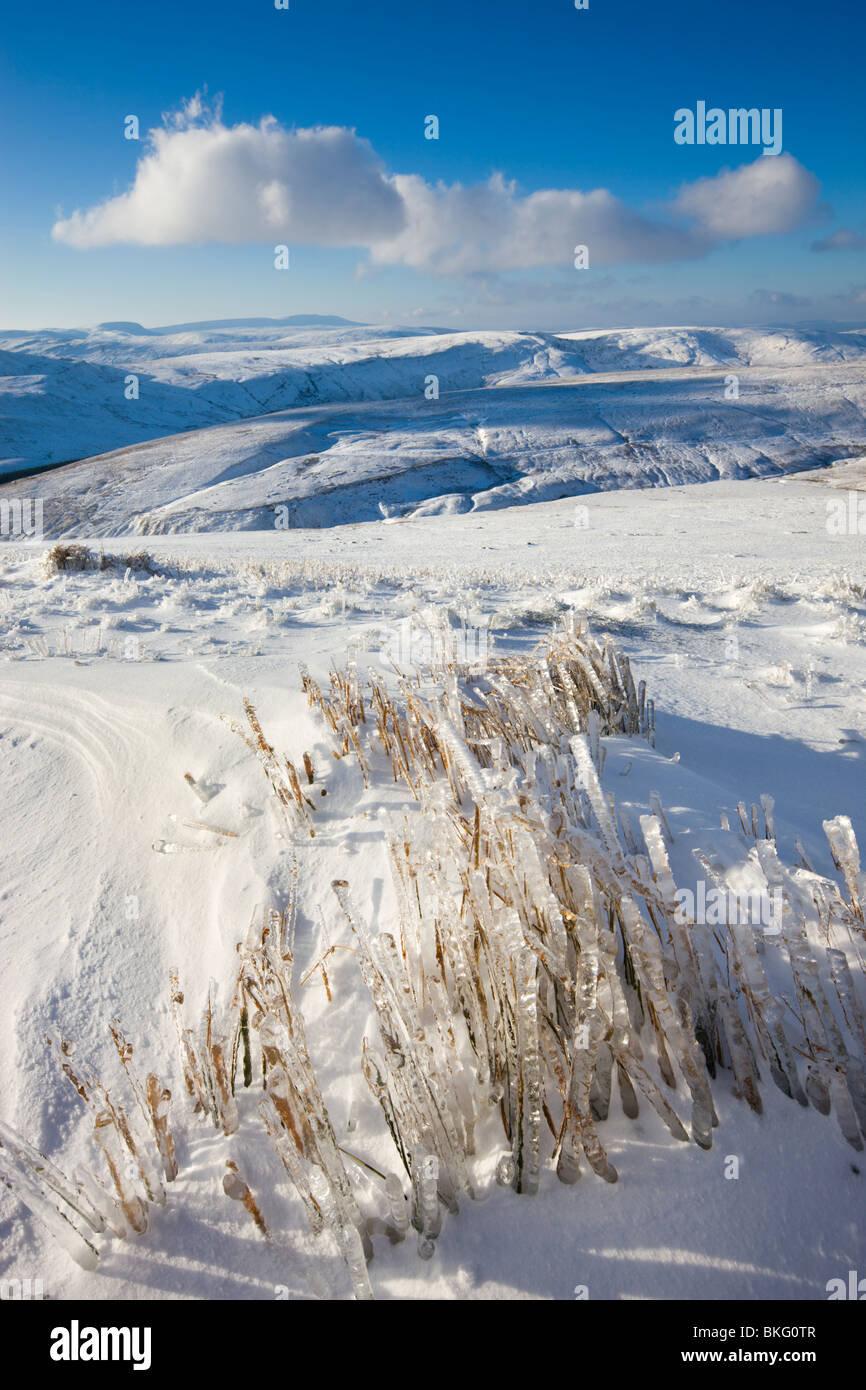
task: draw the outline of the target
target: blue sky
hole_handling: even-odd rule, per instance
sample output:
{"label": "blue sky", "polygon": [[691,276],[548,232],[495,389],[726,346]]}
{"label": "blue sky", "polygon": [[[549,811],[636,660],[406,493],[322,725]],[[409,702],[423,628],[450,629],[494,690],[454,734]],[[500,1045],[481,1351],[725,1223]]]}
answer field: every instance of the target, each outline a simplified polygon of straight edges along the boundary
{"label": "blue sky", "polygon": [[[862,153],[866,100],[862,71],[866,18],[850,1],[741,0],[710,7],[687,0],[593,0],[580,12],[570,0],[437,0],[437,4],[295,0],[285,12],[262,0],[239,3],[49,3],[6,11],[0,55],[0,326],[66,326],[120,318],[153,324],[232,316],[331,313],[372,322],[412,322],[468,327],[575,327],[636,322],[866,321],[866,165]],[[711,106],[782,109],[784,155],[762,157],[759,145],[676,145],[673,113],[702,101]],[[75,224],[68,221],[128,192],[147,149],[147,132],[202,90],[222,98],[221,115],[192,112],[163,150],[156,199],[142,186],[134,200]],[[293,130],[327,126],[358,133],[304,146],[302,187]],[[341,190],[356,172],[382,209],[376,225]],[[589,245],[590,268],[575,270],[570,254],[577,240]],[[273,247],[290,245],[291,270],[274,270]],[[142,140],[123,139],[123,120],[138,115]],[[271,136],[237,134],[273,115]],[[439,140],[424,140],[424,117],[439,117]],[[261,217],[245,215],[267,182]],[[756,166],[736,181],[702,182]],[[204,186],[220,207],[202,212]],[[560,191],[548,204],[531,198],[541,190]],[[178,165],[210,183],[176,175]],[[198,148],[202,167],[186,164]]]}

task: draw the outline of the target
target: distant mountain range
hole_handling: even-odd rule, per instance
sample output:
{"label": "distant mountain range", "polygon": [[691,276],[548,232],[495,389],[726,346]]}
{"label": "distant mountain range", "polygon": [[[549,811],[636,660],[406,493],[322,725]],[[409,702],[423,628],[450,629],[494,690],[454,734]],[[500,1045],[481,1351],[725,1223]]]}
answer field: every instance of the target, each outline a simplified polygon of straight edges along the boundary
{"label": "distant mountain range", "polygon": [[305,327],[359,327],[364,325],[338,316],[320,315],[294,315],[280,318],[266,317],[210,320],[179,324],[148,329],[135,322],[118,321],[98,324],[98,329],[111,332],[121,332],[131,335],[163,335],[213,329],[266,328],[286,326]]}

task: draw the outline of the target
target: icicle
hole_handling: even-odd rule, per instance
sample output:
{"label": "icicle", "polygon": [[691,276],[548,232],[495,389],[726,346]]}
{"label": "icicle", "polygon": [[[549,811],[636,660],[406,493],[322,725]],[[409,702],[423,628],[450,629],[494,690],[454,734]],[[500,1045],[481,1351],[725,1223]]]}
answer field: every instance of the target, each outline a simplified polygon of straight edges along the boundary
{"label": "icicle", "polygon": [[52,1193],[70,1207],[75,1214],[83,1219],[94,1233],[101,1233],[105,1227],[105,1223],[98,1209],[78,1187],[73,1177],[72,1181],[34,1146],[4,1123],[0,1121],[0,1150],[5,1151],[8,1163],[14,1162],[23,1174],[45,1191],[46,1200],[53,1201]]}
{"label": "icicle", "polygon": [[270,1138],[286,1172],[294,1184],[302,1201],[310,1228],[315,1235],[322,1230],[323,1217],[311,1194],[308,1176],[295,1143],[284,1123],[274,1097],[272,1077],[269,1089],[259,1105],[259,1110]]}
{"label": "icicle", "polygon": [[269,1234],[258,1206],[248,1185],[240,1175],[237,1164],[230,1160],[226,1160],[227,1173],[223,1176],[223,1190],[230,1199],[240,1201],[251,1216],[261,1234],[267,1239]]}
{"label": "icicle", "polygon": [[839,1126],[846,1141],[858,1152],[864,1150],[856,1115],[845,1076],[840,1072],[835,1072],[830,1079],[830,1093]]}
{"label": "icicle", "polygon": [[591,1111],[597,1121],[602,1122],[608,1118],[611,1097],[612,1079],[612,1053],[607,1044],[603,1042],[599,1044],[594,1072],[589,1095]]}
{"label": "icicle", "polygon": [[83,1196],[92,1204],[106,1228],[119,1239],[125,1239],[130,1231],[116,1200],[94,1176],[81,1167],[73,1169],[73,1178]]}
{"label": "icicle", "polygon": [[866,1137],[866,1072],[861,1064],[853,1059],[849,1058],[845,1072],[845,1080],[848,1092],[863,1135]]}
{"label": "icicle", "polygon": [[128,1169],[128,1164],[121,1146],[113,1115],[107,1110],[97,1113],[94,1123],[94,1135],[102,1151],[118,1196],[118,1202],[128,1223],[135,1232],[141,1234],[147,1230],[147,1210],[140,1197],[128,1188],[125,1181]]}
{"label": "icicle", "polygon": [[510,1153],[500,1157],[496,1164],[495,1176],[497,1184],[503,1187],[513,1187],[516,1179],[516,1164],[513,1155]]}
{"label": "icicle", "polygon": [[[399,1020],[406,1062],[413,1077],[421,1088],[429,1093],[430,1101],[425,1107],[434,1128],[443,1130],[444,1151],[447,1156],[445,1178],[447,1188],[465,1189],[468,1185],[463,1163],[462,1148],[451,1109],[451,1095],[447,1083],[436,1068],[422,1026],[415,1010],[414,1001],[393,937],[388,933],[380,933],[370,941],[372,959],[381,981],[389,995],[395,1018]],[[451,1206],[456,1204],[452,1195]]]}
{"label": "icicle", "polygon": [[388,1234],[393,1244],[404,1240],[410,1226],[408,1208],[402,1184],[398,1176],[389,1173],[385,1181],[385,1191],[389,1209],[390,1223]]}
{"label": "icicle", "polygon": [[651,809],[654,816],[661,825],[666,843],[669,847],[673,845],[674,841],[674,837],[666,817],[658,791],[651,791],[649,797]]}
{"label": "icicle", "polygon": [[[846,957],[842,951],[830,948],[826,953],[837,994],[849,1030],[859,1046],[862,1056],[866,1056],[866,1028]],[[866,1137],[866,1073],[860,1061],[848,1056],[845,1069],[847,1086],[861,1129]]]}
{"label": "icicle", "polygon": [[610,1183],[617,1182],[616,1168],[611,1164],[596,1132],[591,1110],[590,1090],[598,1052],[607,1030],[606,1022],[598,1004],[599,953],[589,941],[587,932],[578,962],[573,1051],[566,1114],[564,1118],[562,1144],[557,1170],[563,1182],[573,1181],[575,1162],[568,1149],[573,1148],[575,1139],[579,1139],[590,1165],[596,1173]]}
{"label": "icicle", "polygon": [[[812,1059],[807,1065],[804,1090],[812,1105],[822,1114],[829,1115],[831,1107],[831,1079],[835,1069],[830,1042],[834,1045],[837,1065],[843,1065],[845,1053],[840,1034],[823,992],[815,959],[802,920],[796,920],[787,896],[781,922],[781,934],[787,948],[808,1045]],[[774,846],[765,840],[758,845],[758,857],[770,890],[785,891],[785,878]]]}
{"label": "icicle", "polygon": [[418,1251],[420,1257],[425,1260],[431,1258],[434,1252],[434,1242],[441,1230],[441,1216],[438,1191],[439,1165],[437,1156],[418,1151],[413,1160],[413,1178],[415,1194],[415,1225],[419,1232]]}
{"label": "icicle", "polygon": [[829,843],[834,861],[843,874],[848,889],[851,906],[856,917],[863,921],[864,878],[860,870],[860,861],[857,843],[850,820],[847,816],[837,816],[834,820],[823,821],[823,827]]}
{"label": "icicle", "polygon": [[716,1005],[716,971],[711,961],[705,957],[705,967],[710,977],[708,981],[704,980],[693,946],[693,923],[691,929],[682,917],[659,818],[655,815],[640,817],[641,827],[665,910],[667,923],[682,979],[678,983],[678,993],[684,993],[694,1022],[696,1036],[700,1044],[711,1076],[714,1070],[716,1042],[715,1009]]}
{"label": "icicle", "polygon": [[224,1057],[223,1046],[219,1043],[212,1043],[211,1053],[214,1089],[223,1131],[227,1137],[237,1131],[239,1120],[236,1102],[232,1094]]}
{"label": "icicle", "polygon": [[194,1109],[211,1113],[205,1093],[197,1056],[193,1045],[191,1031],[183,1026],[181,1007],[184,1002],[184,996],[179,986],[177,969],[173,966],[169,972],[170,995],[185,1083],[187,1091],[194,1104]]}
{"label": "icicle", "polygon": [[712,1147],[711,1131],[714,1114],[708,1079],[702,1057],[693,1038],[689,1038],[676,1017],[665,989],[658,939],[646,929],[634,901],[627,895],[621,899],[619,910],[624,933],[640,973],[641,985],[652,1005],[662,1030],[674,1053],[691,1092],[693,1100],[692,1129],[697,1143],[704,1148]]}
{"label": "icicle", "polygon": [[587,738],[591,759],[598,770],[600,759],[600,723],[597,711],[591,710],[588,715],[587,732]]}
{"label": "icicle", "polygon": [[616,827],[612,819],[602,791],[585,736],[581,735],[570,739],[570,747],[578,769],[580,786],[586,791],[606,848],[618,868],[623,862],[623,854]]}
{"label": "icicle", "polygon": [[163,1166],[164,1176],[170,1182],[177,1178],[178,1168],[173,1137],[169,1128],[168,1121],[171,1092],[163,1086],[156,1074],[149,1074],[146,1081],[146,1096],[156,1140]]}
{"label": "icicle", "polygon": [[796,1066],[785,1031],[781,1005],[771,994],[755,947],[754,928],[747,924],[732,924],[729,929],[734,956],[735,971],[749,999],[757,1035],[770,1068],[771,1077],[780,1090],[804,1106],[808,1103],[800,1083]]}
{"label": "icicle", "polygon": [[578,1151],[570,1141],[562,1145],[557,1164],[556,1171],[559,1181],[566,1185],[575,1185],[582,1176]]}
{"label": "icicle", "polygon": [[639,1107],[636,1095],[623,1062],[617,1057],[617,1075],[620,1091],[620,1096],[624,1114],[630,1119],[638,1118]]}
{"label": "icicle", "polygon": [[[124,1035],[119,1022],[115,1019],[109,1023],[109,1030],[130,1088],[146,1125],[148,1138],[159,1146],[159,1139],[154,1127],[153,1117],[143,1089],[132,1065],[133,1047]],[[161,1205],[165,1204],[165,1194],[160,1171],[143,1145],[136,1145],[127,1123],[124,1135],[128,1146],[135,1157],[149,1201]]]}
{"label": "icicle", "polygon": [[866,1024],[860,1004],[855,991],[850,969],[844,952],[834,948],[828,948],[826,954],[831,970],[831,974],[845,1019],[851,1032],[858,1042],[862,1053],[866,1056]]}
{"label": "icicle", "polygon": [[515,970],[518,1006],[518,1031],[521,1072],[521,1096],[518,1149],[516,1154],[517,1164],[517,1191],[532,1194],[537,1191],[540,1159],[539,1142],[541,1115],[541,1086],[536,988],[537,961],[533,952],[525,947],[518,953]]}
{"label": "icicle", "polygon": [[95,1271],[98,1265],[98,1253],[95,1246],[73,1224],[69,1217],[56,1206],[54,1202],[36,1182],[30,1180],[20,1168],[9,1164],[6,1149],[0,1149],[0,1180],[5,1181],[19,1200],[31,1211],[78,1265],[86,1271]]}
{"label": "icicle", "polygon": [[625,1057],[617,1053],[617,1060],[620,1078],[626,1073],[633,1077],[674,1138],[688,1143],[688,1134],[678,1116],[647,1072],[633,1056]]}

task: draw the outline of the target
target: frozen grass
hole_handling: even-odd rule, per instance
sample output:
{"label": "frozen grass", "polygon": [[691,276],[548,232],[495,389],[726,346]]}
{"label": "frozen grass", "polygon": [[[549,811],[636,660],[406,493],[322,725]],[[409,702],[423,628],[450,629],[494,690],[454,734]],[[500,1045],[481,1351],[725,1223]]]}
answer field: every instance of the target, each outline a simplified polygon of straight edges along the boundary
{"label": "frozen grass", "polygon": [[152,556],[144,551],[126,553],[122,555],[107,554],[103,551],[97,553],[78,543],[57,542],[43,557],[43,567],[46,575],[51,576],[58,574],[88,572],[123,571],[153,574],[157,568]]}
{"label": "frozen grass", "polygon": [[[781,579],[723,571],[687,585],[651,571],[629,578],[609,572],[590,575],[580,569],[391,564],[379,559],[361,565],[308,556],[274,563],[226,558],[219,563],[172,555],[99,555],[82,547],[61,545],[48,552],[44,566],[36,560],[6,560],[0,569],[0,654],[13,660],[53,657],[173,660],[206,653],[214,657],[279,653],[289,635],[303,626],[341,626],[360,650],[377,650],[387,628],[428,608],[449,611],[451,624],[485,629],[491,642],[528,647],[551,624],[571,611],[584,616],[599,630],[617,634],[620,644],[643,633],[657,652],[665,646],[699,648],[690,634],[698,634],[707,657],[727,660],[726,634],[774,622],[784,636],[810,643],[823,635],[855,645],[866,635],[866,597],[862,577],[840,569],[822,579],[794,572]],[[138,642],[116,638],[119,627]]]}

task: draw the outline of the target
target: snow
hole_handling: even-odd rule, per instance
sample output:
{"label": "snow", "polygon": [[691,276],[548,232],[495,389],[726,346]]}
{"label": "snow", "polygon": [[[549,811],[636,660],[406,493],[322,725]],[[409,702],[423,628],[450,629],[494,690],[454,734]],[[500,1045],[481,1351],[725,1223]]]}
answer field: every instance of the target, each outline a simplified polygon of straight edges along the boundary
{"label": "snow", "polygon": [[[706,845],[718,834],[719,812],[772,793],[782,851],[800,834],[819,871],[833,872],[819,822],[844,811],[866,844],[863,767],[866,730],[862,540],[828,535],[822,491],[810,483],[755,480],[589,496],[590,526],[576,530],[568,500],[483,513],[310,531],[154,539],[151,549],[166,575],[85,572],[45,579],[34,549],[8,550],[2,580],[5,671],[0,687],[0,745],[5,753],[7,848],[13,872],[2,903],[8,1002],[0,1036],[5,1118],[49,1152],[85,1151],[80,1109],[40,1040],[48,1020],[62,1025],[100,1069],[110,1070],[110,1043],[100,1022],[117,1015],[145,1065],[176,1075],[165,980],[175,963],[191,1000],[200,1000],[209,976],[226,981],[252,909],[285,888],[286,859],[258,765],[220,717],[240,718],[242,697],[253,699],[269,738],[296,760],[309,749],[329,791],[318,840],[296,847],[303,882],[298,977],[323,953],[321,907],[331,942],[343,940],[329,882],[345,877],[363,911],[388,910],[380,818],[402,802],[400,792],[364,791],[348,767],[332,762],[324,732],[299,692],[299,661],[319,680],[359,642],[371,661],[399,616],[430,606],[485,615],[499,650],[526,650],[571,605],[618,638],[658,702],[658,747],[609,739],[604,783],[636,822],[658,790],[676,836]],[[614,1105],[603,1138],[621,1179],[614,1189],[591,1176],[570,1190],[544,1170],[537,1199],[502,1192],[479,1162],[482,1200],[445,1219],[433,1260],[419,1263],[412,1240],[396,1247],[377,1239],[370,1275],[377,1297],[568,1297],[583,1283],[594,1297],[821,1298],[826,1280],[857,1266],[863,1210],[852,1154],[831,1122],[764,1087],[766,1113],[759,1118],[730,1096],[726,1077],[715,1092],[721,1123],[712,1152],[674,1143],[651,1111],[632,1123]],[[39,1268],[53,1297],[202,1297],[349,1296],[348,1274],[334,1247],[308,1234],[266,1147],[244,1146],[242,1170],[278,1237],[266,1245],[216,1191],[232,1143],[189,1120],[180,1147],[181,1174],[147,1236],[110,1244],[95,1275],[78,1270],[4,1197],[4,1272]],[[315,976],[303,991],[315,1062],[341,1142],[383,1162],[389,1157],[351,1083],[367,1018],[350,954],[336,953],[329,966],[332,1006]],[[186,771],[215,790],[204,808],[182,779]],[[741,1157],[740,1179],[724,1180],[724,1156]],[[237,833],[227,840],[195,825],[202,820]],[[731,634],[741,644],[735,660],[724,649]]]}
{"label": "snow", "polygon": [[[403,785],[364,781],[303,697],[298,666],[326,687],[332,665],[387,672],[396,649],[412,664],[427,621],[469,624],[495,653],[526,653],[571,612],[612,636],[656,701],[657,739],[605,738],[604,789],[637,827],[658,794],[675,839],[670,860],[678,886],[694,886],[696,845],[750,887],[754,866],[737,828],[737,805],[774,797],[779,858],[796,864],[798,838],[816,872],[838,880],[821,822],[847,814],[866,850],[866,526],[830,526],[831,502],[863,487],[864,335],[855,333],[664,329],[553,335],[439,333],[333,325],[134,326],[3,336],[4,408],[12,427],[0,454],[44,460],[116,445],[116,451],[0,490],[45,498],[46,541],[0,548],[0,751],[7,873],[1,892],[0,1116],[67,1170],[92,1162],[86,1113],[42,1040],[60,1027],[99,1076],[114,1077],[113,1017],[133,1043],[140,1074],[169,1078],[180,1172],[148,1231],[123,1241],[102,1238],[98,1272],[84,1272],[5,1191],[0,1192],[0,1278],[42,1278],[49,1298],[350,1298],[350,1273],[330,1235],[313,1236],[246,1093],[240,1131],[227,1137],[188,1113],[167,992],[176,965],[192,1020],[213,978],[224,1003],[256,909],[286,900],[295,860],[300,871],[295,988],[304,1008],[310,1052],[340,1145],[388,1173],[397,1157],[359,1071],[362,1038],[374,1029],[352,951],[326,956],[331,1003],[316,965],[330,948],[352,944],[330,885],[349,883],[357,909],[387,931],[395,910],[384,835],[413,800]],[[472,1164],[477,1197],[443,1222],[430,1260],[377,1234],[368,1273],[376,1298],[823,1299],[830,1280],[863,1266],[862,1163],[833,1117],[788,1101],[764,1076],[759,1117],[717,1076],[713,1149],[676,1142],[642,1100],[637,1120],[624,1116],[618,1090],[600,1132],[619,1181],[591,1175],[568,1188],[544,1160],[534,1197],[502,1189],[494,1178],[501,1145],[482,1146]],[[289,838],[259,762],[231,725],[252,700],[270,743],[298,765],[307,751],[316,771],[315,835]],[[42,558],[56,535],[73,536],[120,561],[102,570],[48,574]],[[261,1207],[267,1242],[221,1180],[235,1160]],[[386,1214],[380,1183],[350,1158],[345,1161],[365,1214]],[[126,404],[116,390],[127,370],[142,369],[142,398]],[[439,401],[423,399],[426,373],[442,371]],[[740,399],[724,399],[724,376],[740,375]],[[151,571],[124,562],[145,547]]]}
{"label": "snow", "polygon": [[[566,384],[532,383],[446,393],[428,402],[420,390],[409,400],[298,407],[140,444],[38,476],[26,486],[7,484],[0,494],[41,496],[47,536],[97,536],[329,526],[386,517],[479,511],[615,489],[657,487],[791,472],[850,456],[861,438],[866,396],[860,367],[807,368],[781,375],[743,367],[740,399],[724,400],[724,378],[665,373],[579,378]],[[418,383],[425,369],[412,358]]]}
{"label": "snow", "polygon": [[[769,397],[792,392],[791,415],[781,425],[811,438],[810,418],[817,411],[817,428],[847,430],[863,403],[859,394],[850,405],[844,395],[866,353],[866,335],[861,331],[669,328],[560,334],[499,331],[466,332],[363,326],[307,326],[252,321],[246,325],[184,325],[143,331],[138,325],[105,325],[83,330],[0,331],[0,462],[25,459],[34,468],[125,448],[149,439],[303,406],[413,399],[423,407],[427,377],[437,375],[441,393],[551,382],[578,382],[588,375],[685,371],[692,384],[706,380],[714,418],[711,435],[725,435],[724,419],[740,416],[732,438],[751,438],[743,417],[753,406],[748,398],[732,409],[724,397],[724,375],[741,368],[768,382],[754,407],[763,411]],[[655,429],[665,401],[645,403],[654,411],[648,420],[640,395],[634,405],[649,428]],[[675,394],[670,411],[687,410],[685,437],[694,439],[696,426],[687,401]],[[138,398],[128,398],[130,373],[138,377]],[[768,373],[782,369],[787,373],[774,390]],[[542,438],[531,438],[527,447],[547,448]],[[520,437],[507,443],[522,453]],[[580,430],[581,445],[593,442]],[[745,448],[746,467],[755,455]],[[566,424],[573,405],[565,405]]]}

